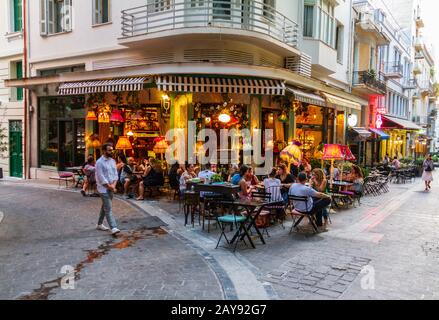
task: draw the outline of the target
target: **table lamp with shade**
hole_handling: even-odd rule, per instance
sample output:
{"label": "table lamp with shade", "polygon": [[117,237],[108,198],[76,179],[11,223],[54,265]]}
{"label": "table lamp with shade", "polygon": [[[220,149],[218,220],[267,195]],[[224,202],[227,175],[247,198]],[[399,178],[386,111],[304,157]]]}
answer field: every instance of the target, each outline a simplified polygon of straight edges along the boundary
{"label": "table lamp with shade", "polygon": [[165,137],[160,137],[155,139],[155,144],[153,148],[153,152],[161,155],[161,160],[163,160],[163,156],[162,155],[167,152],[166,151],[168,147],[168,143],[166,142]]}
{"label": "table lamp with shade", "polygon": [[330,160],[331,162],[330,183],[332,189],[333,181],[333,171],[334,161],[337,160],[344,160],[345,158],[342,146],[338,144],[325,144],[323,154],[323,160]]}
{"label": "table lamp with shade", "polygon": [[126,155],[126,150],[131,150],[133,149],[131,143],[128,138],[129,137],[123,136],[120,136],[116,145],[116,150],[123,150],[125,157]]}
{"label": "table lamp with shade", "polygon": [[101,147],[101,143],[96,134],[92,134],[87,140],[87,147],[93,149],[93,154],[95,161],[96,159],[96,150]]}

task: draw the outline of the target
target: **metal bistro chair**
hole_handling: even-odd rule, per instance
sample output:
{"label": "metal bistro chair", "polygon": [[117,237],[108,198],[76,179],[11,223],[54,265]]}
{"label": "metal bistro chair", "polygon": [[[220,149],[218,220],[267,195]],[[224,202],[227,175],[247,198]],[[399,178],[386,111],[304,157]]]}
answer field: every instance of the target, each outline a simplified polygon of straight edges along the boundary
{"label": "metal bistro chair", "polygon": [[245,242],[244,238],[241,238],[241,232],[250,239],[250,236],[246,227],[245,224],[249,217],[246,217],[233,211],[231,214],[221,216],[217,216],[217,222],[221,229],[221,233],[216,246],[217,249],[223,237],[226,239],[227,244],[231,245],[231,240],[228,239],[225,231],[228,225],[235,226],[237,230],[234,236],[235,242],[234,251],[236,251],[237,244],[241,239]]}
{"label": "metal bistro chair", "polygon": [[271,204],[267,206],[267,208],[270,212],[270,214],[275,216],[275,221],[280,222],[283,229],[284,228],[284,223],[286,216],[286,206],[283,199],[280,186],[273,186],[266,189],[266,192],[270,194],[271,195],[270,200]]}
{"label": "metal bistro chair", "polygon": [[[265,192],[266,191],[262,192],[252,192],[252,199],[257,200],[264,202],[270,202],[271,200],[271,193]],[[261,211],[259,215],[264,220],[271,215],[271,211],[266,207],[265,206],[265,210]],[[262,233],[266,233],[268,237],[270,236],[267,229],[267,224],[264,223],[264,225],[262,227],[263,230]],[[252,231],[250,230],[249,230],[250,232]]]}
{"label": "metal bistro chair", "polygon": [[[316,219],[313,213],[312,212],[312,208],[309,208],[308,203],[308,197],[289,195],[288,200],[289,198],[289,203],[291,210],[291,215],[293,219],[293,224],[290,230],[290,234],[292,232],[293,228],[297,229],[303,218],[307,217],[313,228],[314,232],[314,233],[318,233],[318,227],[317,229]],[[304,202],[306,205],[306,211],[300,211],[294,208],[294,204],[295,200],[297,202]],[[295,217],[299,217],[296,222]]]}
{"label": "metal bistro chair", "polygon": [[[184,206],[183,206],[185,217],[185,227],[188,223],[188,218],[190,214],[191,217],[191,223],[194,228],[195,215],[197,212],[200,213],[200,196],[198,192],[189,191],[185,191],[183,196],[184,200]],[[200,214],[198,221],[200,226],[201,224]]]}
{"label": "metal bistro chair", "polygon": [[207,232],[210,233],[210,226],[212,220],[216,222],[219,214],[218,212],[221,208],[222,211],[222,202],[227,200],[224,195],[220,194],[210,193],[205,193],[201,199],[203,204],[201,209],[200,214],[202,218],[202,230],[206,229],[205,228],[205,223],[207,219]]}

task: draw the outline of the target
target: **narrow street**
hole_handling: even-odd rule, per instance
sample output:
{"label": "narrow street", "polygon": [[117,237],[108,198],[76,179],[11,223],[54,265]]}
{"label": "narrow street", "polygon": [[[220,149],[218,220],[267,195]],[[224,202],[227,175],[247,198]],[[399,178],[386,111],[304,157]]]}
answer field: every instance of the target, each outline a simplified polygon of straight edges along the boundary
{"label": "narrow street", "polygon": [[[437,208],[439,204],[439,188],[425,193],[419,179],[411,184],[391,184],[391,192],[380,196],[364,198],[360,207],[340,211],[331,215],[332,223],[330,231],[313,236],[306,233],[289,233],[290,222],[269,229],[270,237],[266,237],[266,246],[258,242],[255,250],[240,244],[236,253],[223,246],[215,249],[219,233],[214,227],[209,234],[197,225],[184,227],[183,214],[178,212],[178,204],[165,198],[159,201],[127,202],[120,200],[114,200],[114,212],[123,232],[117,239],[94,229],[100,202],[99,198],[84,198],[77,193],[23,183],[0,182],[0,210],[5,215],[0,225],[0,298],[9,299],[267,299],[437,299],[439,294],[438,264],[439,248],[437,232],[439,219]],[[70,265],[74,271],[74,289],[64,289],[62,268]]]}

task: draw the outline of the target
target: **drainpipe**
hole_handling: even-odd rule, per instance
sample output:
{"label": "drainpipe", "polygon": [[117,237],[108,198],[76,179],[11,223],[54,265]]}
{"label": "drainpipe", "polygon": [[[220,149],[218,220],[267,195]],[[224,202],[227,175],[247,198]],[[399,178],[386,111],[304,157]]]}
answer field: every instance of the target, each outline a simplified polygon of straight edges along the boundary
{"label": "drainpipe", "polygon": [[[28,140],[28,119],[29,115],[28,112],[29,90],[25,88],[24,101],[24,149],[23,147],[24,153],[24,173],[25,179],[29,179],[30,175],[30,169],[28,163],[29,163]],[[23,54],[24,78],[28,77],[27,67],[28,69],[27,58],[27,24],[28,26],[27,19],[27,0],[23,0],[23,39],[24,43]]]}
{"label": "drainpipe", "polygon": [[354,44],[355,26],[355,22],[353,19],[353,2],[354,1],[350,0],[349,22],[350,26],[349,32],[348,53],[347,77],[348,83],[348,88],[349,92],[352,92],[352,88],[353,68],[353,63],[354,59],[353,55],[354,51]]}

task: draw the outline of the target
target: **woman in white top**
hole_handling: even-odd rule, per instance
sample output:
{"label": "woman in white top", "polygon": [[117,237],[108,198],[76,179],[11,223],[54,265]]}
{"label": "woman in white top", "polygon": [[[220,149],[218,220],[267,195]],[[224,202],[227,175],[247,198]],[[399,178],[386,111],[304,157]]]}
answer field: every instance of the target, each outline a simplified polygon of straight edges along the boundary
{"label": "woman in white top", "polygon": [[277,172],[278,170],[274,167],[269,174],[268,178],[264,179],[263,183],[266,192],[271,194],[271,198],[270,199],[272,202],[283,201],[282,195],[281,192],[281,180],[276,178]]}
{"label": "woman in white top", "polygon": [[186,169],[182,174],[180,178],[180,192],[184,192],[186,189],[186,184],[188,180],[195,178],[197,176],[194,170],[195,169],[193,164],[186,164]]}
{"label": "woman in white top", "polygon": [[432,156],[429,154],[423,163],[423,169],[422,180],[424,181],[425,185],[425,191],[428,191],[430,188],[431,190],[431,181],[433,181],[433,175],[432,173],[434,169],[434,163],[432,159]]}

